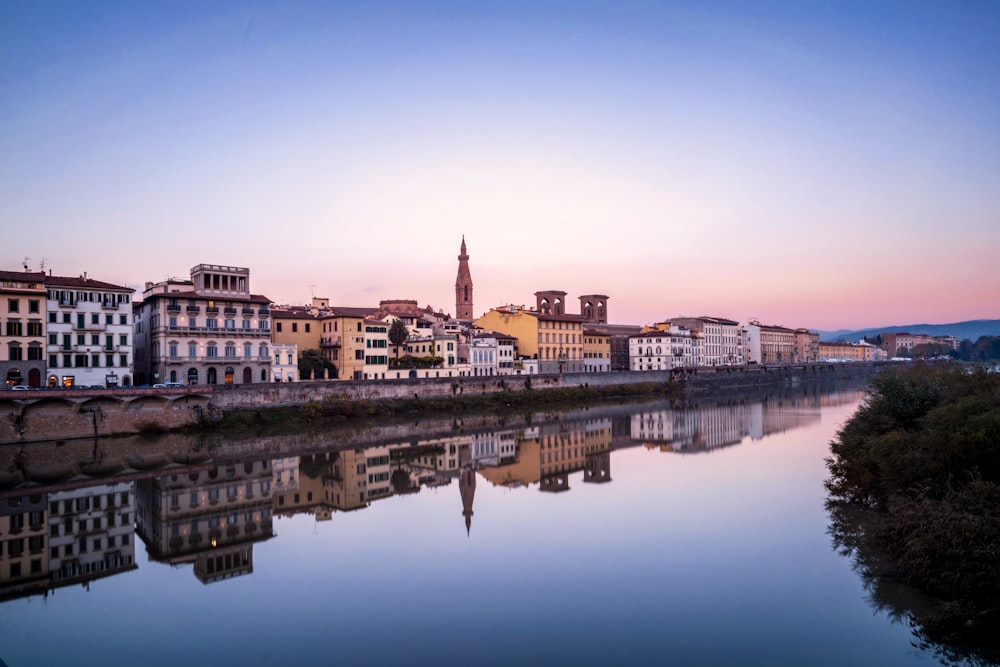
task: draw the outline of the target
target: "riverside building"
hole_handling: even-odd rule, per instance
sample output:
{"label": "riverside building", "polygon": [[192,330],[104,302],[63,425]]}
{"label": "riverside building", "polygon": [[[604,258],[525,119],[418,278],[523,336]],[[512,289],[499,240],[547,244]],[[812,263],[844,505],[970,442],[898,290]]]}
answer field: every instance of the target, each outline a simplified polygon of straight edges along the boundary
{"label": "riverside building", "polygon": [[158,283],[146,282],[142,301],[134,306],[136,382],[140,384],[178,382],[190,385],[203,384],[244,384],[270,382],[272,359],[270,352],[271,328],[270,301],[266,296],[250,293],[248,268],[200,263],[191,269],[191,280],[171,279]]}

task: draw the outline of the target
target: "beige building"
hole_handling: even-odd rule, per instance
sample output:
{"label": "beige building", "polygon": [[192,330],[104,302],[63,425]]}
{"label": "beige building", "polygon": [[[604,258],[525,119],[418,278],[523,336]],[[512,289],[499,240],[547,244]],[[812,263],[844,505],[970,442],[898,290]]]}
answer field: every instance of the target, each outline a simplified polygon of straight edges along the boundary
{"label": "beige building", "polygon": [[176,382],[188,384],[247,384],[271,381],[271,334],[270,301],[266,296],[250,293],[248,268],[200,264],[191,269],[191,280],[171,279],[155,284],[147,281],[141,303],[135,304],[135,367],[137,384]]}
{"label": "beige building", "polygon": [[821,342],[818,344],[819,348],[819,360],[826,360],[874,361],[879,358],[879,349],[870,344],[863,342],[854,343],[850,342],[836,341],[838,342]]}
{"label": "beige building", "polygon": [[364,322],[374,315],[376,308],[330,307],[330,313],[323,317],[322,322],[321,349],[325,358],[337,368],[337,378],[343,380],[364,379],[366,356]]}
{"label": "beige building", "polygon": [[771,364],[784,364],[798,362],[796,338],[796,331],[781,326],[767,325],[762,325],[757,322],[752,322],[745,326],[745,340],[747,351],[746,357],[748,363]]}
{"label": "beige building", "polygon": [[7,386],[25,385],[38,388],[43,385],[46,369],[45,346],[45,325],[47,293],[45,287],[45,272],[0,271],[0,380]]}
{"label": "beige building", "polygon": [[796,329],[796,349],[797,361],[805,363],[810,363],[815,362],[821,357],[820,348],[819,334],[805,329]]}

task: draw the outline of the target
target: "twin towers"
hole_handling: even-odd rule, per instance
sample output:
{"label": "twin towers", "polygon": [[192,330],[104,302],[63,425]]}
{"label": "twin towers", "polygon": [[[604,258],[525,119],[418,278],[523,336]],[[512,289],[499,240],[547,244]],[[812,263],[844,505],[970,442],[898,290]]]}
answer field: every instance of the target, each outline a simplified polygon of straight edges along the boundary
{"label": "twin towers", "polygon": [[[458,271],[455,284],[456,300],[456,319],[469,324],[475,319],[473,301],[473,283],[468,261],[469,257],[465,240],[463,234],[460,250]],[[596,324],[607,324],[607,295],[586,295],[580,297],[580,314],[585,322]],[[552,290],[536,293],[538,312],[551,315],[567,315],[564,310],[566,293]]]}

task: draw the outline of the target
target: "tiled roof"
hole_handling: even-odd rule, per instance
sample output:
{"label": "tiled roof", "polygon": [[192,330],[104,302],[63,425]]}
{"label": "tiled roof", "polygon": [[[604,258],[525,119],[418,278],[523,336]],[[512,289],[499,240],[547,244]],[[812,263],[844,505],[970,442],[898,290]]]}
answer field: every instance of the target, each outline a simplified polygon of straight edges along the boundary
{"label": "tiled roof", "polygon": [[117,285],[96,280],[90,278],[46,275],[44,281],[47,286],[60,287],[66,287],[86,289],[95,289],[125,291],[134,292],[134,289],[126,286]]}

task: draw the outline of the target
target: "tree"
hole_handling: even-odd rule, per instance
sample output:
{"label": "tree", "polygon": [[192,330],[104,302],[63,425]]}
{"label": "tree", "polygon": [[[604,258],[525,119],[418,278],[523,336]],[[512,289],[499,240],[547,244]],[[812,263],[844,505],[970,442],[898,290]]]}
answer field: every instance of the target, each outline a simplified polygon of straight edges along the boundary
{"label": "tree", "polygon": [[389,329],[388,334],[389,341],[394,345],[396,358],[398,361],[399,355],[399,348],[409,339],[409,331],[405,324],[402,320],[397,318],[392,323]]}
{"label": "tree", "polygon": [[299,377],[303,380],[308,380],[317,375],[322,375],[324,368],[332,372],[325,374],[329,377],[336,377],[336,366],[323,356],[322,352],[317,349],[309,349],[303,351],[299,356],[298,363]]}

